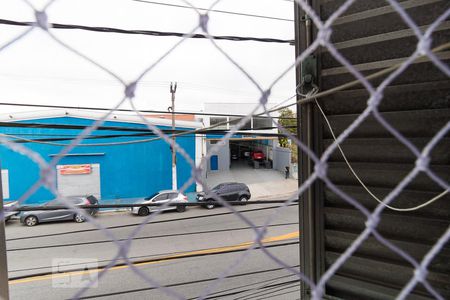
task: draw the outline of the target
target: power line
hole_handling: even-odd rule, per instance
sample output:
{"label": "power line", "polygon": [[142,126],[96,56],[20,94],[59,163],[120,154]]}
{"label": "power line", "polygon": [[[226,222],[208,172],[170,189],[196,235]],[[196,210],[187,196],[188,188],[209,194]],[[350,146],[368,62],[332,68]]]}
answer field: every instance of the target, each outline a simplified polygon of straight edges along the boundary
{"label": "power line", "polygon": [[[271,108],[264,112],[257,114],[252,116],[260,116],[285,109],[291,107],[295,105],[303,105],[307,103],[311,102],[329,95],[332,95],[340,91],[348,89],[355,86],[361,85],[361,81],[357,79],[318,93],[314,95],[309,96],[302,98],[291,104],[286,105],[279,107]],[[404,62],[405,61],[398,63],[367,76],[364,78],[368,81],[378,78],[391,73],[401,67]],[[443,51],[450,48],[450,42],[449,42],[432,49],[432,52],[435,53]],[[230,123],[232,121],[223,121],[210,126],[204,129],[210,129],[225,125]],[[198,130],[188,130],[183,133],[175,134],[178,136],[195,133]],[[430,59],[425,54],[417,57],[414,61],[416,61],[424,57],[427,59]],[[291,99],[296,96],[295,94]]]}
{"label": "power line", "polygon": [[[98,139],[118,138],[150,136],[154,138],[147,139],[124,141],[112,142],[108,143],[82,144],[77,145],[80,147],[83,146],[95,147],[93,146],[113,146],[133,144],[150,142],[159,140],[159,136],[153,133],[140,133],[142,134],[114,135],[95,135],[84,137],[83,140]],[[76,139],[75,137],[70,138],[66,137],[50,138],[30,139],[11,134],[0,133],[0,136],[3,136],[11,138],[13,143],[33,143],[50,145],[55,146],[66,146],[70,144],[65,144],[55,143],[53,142],[60,141],[72,141]],[[247,135],[251,134],[266,137],[278,137],[282,136],[284,137],[287,135],[280,133],[260,133],[244,132],[241,131],[233,133],[236,135]],[[215,134],[219,134],[224,135],[230,131],[211,130],[205,133],[214,135]],[[195,138],[195,135],[184,135],[179,138]],[[276,129],[278,127],[274,127],[270,128],[265,128],[264,130],[272,129]],[[168,134],[171,130],[167,130],[163,133]],[[285,127],[286,128],[296,128],[295,126]],[[37,128],[35,127],[26,127],[29,128]],[[174,132],[180,132],[179,130],[177,131],[171,131]]]}
{"label": "power line", "polygon": [[[147,129],[148,133],[128,134],[116,134],[100,135],[96,134],[86,135],[85,139],[113,138],[122,137],[129,137],[152,136],[157,136],[151,130]],[[46,133],[18,132],[16,133],[12,132],[8,132],[3,135],[28,136],[40,136],[49,137],[66,138],[77,137],[79,134],[60,134]],[[242,129],[235,134],[253,134],[269,136],[274,136],[279,134],[264,132],[253,132],[253,130],[269,130],[276,129],[279,127],[261,127],[257,129]],[[225,134],[230,132],[225,130],[211,130],[202,135],[209,134]],[[61,126],[60,128],[61,124],[45,124],[50,126],[45,128],[56,129],[66,129]],[[162,130],[165,134],[169,133],[170,134],[176,132],[184,132],[181,130],[175,130],[175,131],[166,129],[168,130]],[[14,126],[5,126],[4,123],[0,122],[0,127],[16,127]],[[284,128],[294,129],[297,127],[295,126],[287,126]],[[36,126],[37,127],[28,126],[24,128],[43,128]],[[53,125],[58,126],[58,128],[52,128]],[[184,135],[187,137],[192,137],[193,136]],[[22,124],[30,124],[26,123],[19,123]],[[140,131],[139,129],[136,131]],[[87,128],[88,126],[84,127]]]}
{"label": "power line", "polygon": [[[206,230],[193,232],[189,232],[166,234],[147,236],[141,236],[132,238],[132,240],[144,240],[165,238],[183,236],[199,235],[204,234],[224,232],[238,231],[254,229],[253,227],[241,227],[237,228],[236,227],[232,228],[221,229],[211,230]],[[96,244],[113,243],[113,241],[109,239],[105,240],[99,240],[87,242],[79,242],[51,245],[38,246],[13,248],[8,248],[7,252],[19,251],[23,251],[52,248],[70,247]],[[299,224],[296,222],[289,223],[281,223],[268,225],[267,227],[276,227],[294,225]],[[127,240],[127,237],[122,239],[116,239],[120,242]],[[256,226],[256,228],[260,228],[263,226]]]}
{"label": "power line", "polygon": [[[51,233],[39,235],[32,235],[23,237],[7,238],[6,241],[12,241],[28,239],[33,239],[49,237],[61,236],[65,235],[82,233],[89,232],[99,231],[99,228],[93,228],[91,229],[74,230],[56,233]],[[231,210],[226,212],[214,213],[206,215],[201,215],[185,217],[175,219],[161,220],[149,222],[145,225],[164,223],[176,222],[180,222],[189,220],[198,219],[208,218],[227,215],[234,214]],[[248,213],[265,210],[276,209],[280,206],[270,206],[268,207],[264,207],[248,209],[239,210],[239,213]],[[122,225],[107,226],[106,229],[108,230],[121,229],[127,227],[135,227],[141,225],[139,221],[138,223],[134,223]],[[294,203],[287,206],[294,206],[298,205],[298,203]]]}
{"label": "power line", "polygon": [[[72,125],[64,124],[42,123],[27,123],[5,122],[0,122],[0,127],[9,128],[30,128],[37,129],[35,128],[44,129],[66,129],[83,130],[90,127],[90,125]],[[140,128],[134,127],[106,126],[98,126],[95,130],[121,131],[130,132],[143,132],[153,134],[153,131],[145,127]],[[251,132],[254,130],[266,130],[275,129],[278,127],[260,127],[257,129],[242,129],[235,134],[251,134],[272,135],[272,133],[265,133]],[[205,134],[225,134],[230,132],[227,130],[217,130],[207,129],[203,130],[201,129],[196,133]],[[175,130],[169,129],[163,129],[162,132],[168,134],[184,133],[184,130],[176,129]],[[131,135],[108,135],[104,136],[96,135],[91,135],[91,137],[97,137],[95,138],[106,137],[112,137],[133,136]],[[295,126],[289,126],[286,128],[295,128]]]}
{"label": "power line", "polygon": [[[96,107],[78,106],[56,105],[37,104],[25,103],[18,103],[0,102],[0,105],[7,106],[27,107],[46,108],[70,109],[79,110],[88,110],[109,111],[112,109],[108,108]],[[210,116],[237,117],[244,117],[247,115],[235,114],[225,114],[217,113],[197,112],[175,111],[175,114],[182,115],[187,115]],[[139,110],[140,113],[148,113],[169,114],[169,111],[157,110]],[[123,112],[136,112],[131,109],[119,109],[119,108],[114,111]],[[282,117],[271,117],[274,119],[294,119],[296,118]],[[288,99],[292,99],[292,97]]]}
{"label": "power line", "polygon": [[[343,84],[318,93],[301,99],[292,104],[286,105],[278,108],[275,110],[281,110],[296,105],[301,105],[315,101],[317,99],[322,98],[329,95],[332,95],[340,91],[348,89],[352,87],[358,86],[362,84],[360,80],[358,79],[351,81]],[[409,57],[403,61],[369,75],[364,78],[368,81],[378,78],[391,73],[400,68],[403,64]],[[431,53],[437,53],[446,50],[450,48],[450,42],[448,42],[436,47],[432,49]],[[429,57],[425,54],[418,56],[412,63],[422,58],[429,60]],[[274,111],[269,110],[270,113]]]}
{"label": "power line", "polygon": [[[129,295],[132,293],[155,290],[158,287],[149,287],[145,288],[135,289],[108,293],[85,296],[79,299],[88,299],[101,298],[122,295]],[[202,279],[193,281],[164,285],[170,288],[183,286],[187,285],[211,282],[216,281],[217,277]],[[238,274],[232,274],[226,277],[228,278],[236,278],[265,273],[281,270],[285,270],[285,268],[275,268],[277,269],[263,270],[255,271],[246,273]],[[220,297],[229,296],[233,296],[240,293],[232,292],[228,294],[222,294],[218,296],[214,296],[203,298],[206,300],[217,299]],[[281,247],[294,245],[296,243],[286,243],[284,244],[279,244]],[[278,247],[278,245],[268,245],[264,248],[274,248]],[[294,265],[296,266],[291,266],[291,268],[296,268],[300,265]],[[199,298],[197,297],[193,298],[189,298],[188,300],[197,299]],[[242,291],[244,292],[251,291],[252,289],[247,290]],[[287,283],[281,283],[278,285],[282,285]],[[299,280],[295,280],[298,284]],[[241,252],[240,250],[235,252]],[[238,298],[232,298],[235,299],[240,299]]]}
{"label": "power line", "polygon": [[284,18],[276,17],[261,15],[252,14],[236,12],[222,10],[203,8],[195,7],[191,6],[174,4],[158,2],[154,1],[140,0],[134,0],[132,1],[139,2],[157,5],[172,7],[189,9],[193,10],[197,10],[211,12],[234,15],[249,17],[268,19],[275,20],[291,22],[295,22],[294,21],[293,19],[288,19]]}
{"label": "power line", "polygon": [[[124,34],[151,35],[150,36],[166,36],[184,37],[198,39],[213,39],[218,40],[241,41],[250,41],[272,43],[280,43],[294,45],[294,40],[279,39],[273,38],[246,37],[238,36],[216,36],[200,34],[189,34],[177,32],[170,32],[147,30],[129,30],[117,28],[107,27],[90,26],[69,24],[53,23],[49,23],[49,28],[62,29],[76,29],[95,32],[117,33]],[[0,19],[0,24],[10,25],[15,26],[35,26],[35,22],[27,22],[10,20],[4,19]]]}
{"label": "power line", "polygon": [[[298,104],[304,104],[337,92],[361,84],[360,80],[356,80],[349,82],[322,92],[316,94],[299,100],[292,104],[286,105],[280,107],[268,109],[267,113],[278,111],[292,106]],[[234,121],[229,120],[217,123],[208,127],[200,129],[189,130],[179,133],[175,133],[172,135],[177,137],[185,135],[195,134],[200,133],[205,130],[210,130],[216,128],[220,126],[229,124]],[[382,76],[390,73],[394,71],[402,65],[402,63],[399,63],[392,66],[370,75],[366,77],[366,80],[371,80]],[[450,43],[445,43],[433,49],[432,52],[434,53],[442,51],[450,47]],[[145,141],[147,142],[162,139],[159,137],[154,138]],[[256,114],[252,116],[263,116],[266,112]],[[38,105],[30,105],[37,107],[43,107]],[[109,109],[105,109],[101,108],[100,110],[105,110],[109,111]],[[15,105],[22,106],[21,104],[13,104]],[[52,106],[57,108],[59,106]],[[51,107],[51,106],[44,106],[45,107]],[[6,103],[5,105],[11,105]],[[244,116],[241,116],[241,120]],[[65,146],[61,144],[60,146]],[[22,105],[25,106],[29,105]]]}

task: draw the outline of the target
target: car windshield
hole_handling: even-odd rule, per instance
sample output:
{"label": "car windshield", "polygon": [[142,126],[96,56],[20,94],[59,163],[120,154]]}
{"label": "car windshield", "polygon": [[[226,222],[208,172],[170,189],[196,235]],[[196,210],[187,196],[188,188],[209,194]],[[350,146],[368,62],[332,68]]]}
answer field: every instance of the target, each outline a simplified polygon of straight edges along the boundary
{"label": "car windshield", "polygon": [[68,202],[75,205],[84,204],[85,202],[83,198],[77,197],[67,197],[63,200],[64,199],[55,199],[48,202],[43,205],[48,206],[66,206],[67,201]]}
{"label": "car windshield", "polygon": [[220,184],[216,186],[211,190],[215,191],[220,189],[223,185],[224,184]]}

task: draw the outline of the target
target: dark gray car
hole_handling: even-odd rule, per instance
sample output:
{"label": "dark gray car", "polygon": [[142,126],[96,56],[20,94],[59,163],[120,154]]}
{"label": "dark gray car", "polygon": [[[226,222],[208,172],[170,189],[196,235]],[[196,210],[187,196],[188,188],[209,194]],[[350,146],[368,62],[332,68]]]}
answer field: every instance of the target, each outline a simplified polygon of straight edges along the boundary
{"label": "dark gray car", "polygon": [[214,199],[214,195],[220,196],[223,200],[228,201],[238,201],[244,204],[251,198],[251,194],[249,189],[247,185],[243,183],[230,182],[228,183],[223,183],[216,186],[212,189],[210,193],[206,193],[202,192],[197,194],[197,201],[204,204],[202,206],[208,209],[211,209],[218,205],[217,201]]}
{"label": "dark gray car", "polygon": [[[40,223],[57,221],[72,220],[78,223],[81,223],[85,221],[84,216],[71,209],[59,209],[57,210],[47,210],[27,211],[20,213],[20,222],[27,226],[34,226]],[[68,197],[65,199],[70,200],[73,205],[77,206],[90,205],[98,205],[98,200],[94,196],[80,197]],[[56,199],[51,201],[44,204],[44,206],[67,206],[62,200]],[[98,208],[90,208],[85,211],[93,216],[98,212]]]}

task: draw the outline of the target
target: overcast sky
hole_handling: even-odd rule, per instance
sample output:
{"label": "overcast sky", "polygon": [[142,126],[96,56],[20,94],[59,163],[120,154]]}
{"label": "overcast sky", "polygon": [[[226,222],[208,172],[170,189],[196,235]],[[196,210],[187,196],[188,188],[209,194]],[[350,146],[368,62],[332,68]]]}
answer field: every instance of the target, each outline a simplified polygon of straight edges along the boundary
{"label": "overcast sky", "polygon": [[[39,29],[35,29],[29,35],[0,53],[0,102],[27,103],[57,105],[112,107],[123,96],[123,87],[111,76],[60,46]],[[141,109],[166,109],[170,104],[169,81],[178,81],[176,106],[177,110],[197,111],[203,109],[204,102],[257,102],[259,92],[209,41],[200,39],[188,39],[146,76],[137,90],[135,104]],[[193,10],[142,3],[131,0],[57,0],[48,10],[49,22],[60,23],[162,31],[189,32],[198,23],[198,16]],[[77,30],[51,29],[59,38],[128,81],[135,79],[140,73],[181,39],[177,37],[161,37],[92,32]],[[216,41],[220,46],[249,72],[263,87],[267,86],[295,61],[294,47],[286,44],[252,42]],[[209,26],[211,35],[229,35],[294,39],[294,22],[230,15],[211,12]],[[293,3],[285,0],[222,0],[215,9],[293,19]],[[0,0],[0,18],[21,21],[34,21],[33,11],[21,0]],[[295,94],[295,73],[292,69],[274,88],[270,102],[277,103]],[[26,29],[22,27],[0,25],[0,47]],[[207,7],[214,1],[208,0],[191,0],[197,7]],[[0,106],[0,113],[7,113],[25,109],[9,106]],[[168,0],[158,0],[162,2],[185,5],[184,1]],[[47,1],[29,1],[39,8]]]}

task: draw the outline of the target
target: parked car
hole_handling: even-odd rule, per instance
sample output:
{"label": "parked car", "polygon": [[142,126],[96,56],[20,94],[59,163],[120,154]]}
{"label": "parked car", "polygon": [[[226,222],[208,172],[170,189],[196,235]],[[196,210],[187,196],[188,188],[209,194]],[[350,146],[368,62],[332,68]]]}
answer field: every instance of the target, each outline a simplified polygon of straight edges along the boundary
{"label": "parked car", "polygon": [[229,183],[223,183],[216,186],[208,193],[201,192],[197,194],[197,201],[204,204],[202,206],[208,209],[212,209],[216,206],[219,205],[212,195],[220,196],[223,200],[228,201],[240,201],[243,205],[251,198],[251,194],[249,189],[247,185],[243,183],[231,182]]}
{"label": "parked car", "polygon": [[232,153],[231,156],[231,160],[238,160],[238,158],[239,158],[237,153]]}
{"label": "parked car", "polygon": [[[45,210],[27,211],[21,212],[20,217],[20,222],[27,226],[34,226],[40,223],[58,221],[68,220],[72,220],[78,223],[81,223],[85,221],[85,217],[81,214],[79,214],[76,210],[69,208],[53,210]],[[94,205],[98,205],[98,201],[96,197],[91,195],[86,197],[82,196],[74,196],[65,198],[75,206]],[[44,206],[67,206],[62,199],[55,199],[44,204]],[[87,208],[86,212],[93,216],[97,214],[99,208]]]}
{"label": "parked car", "polygon": [[[174,203],[178,203],[183,204],[188,202],[188,197],[178,191],[172,190],[164,190],[136,202],[135,204],[143,204],[154,203],[163,205],[165,203],[169,202]],[[159,206],[143,206],[141,207],[133,207],[131,210],[132,213],[141,216],[147,216],[150,212],[159,210]],[[169,206],[163,209],[163,211],[170,210],[175,210],[179,212],[183,212],[187,209],[185,205],[179,205],[175,206]]]}
{"label": "parked car", "polygon": [[261,150],[257,150],[253,152],[251,152],[251,159],[254,160],[260,161],[265,160],[265,156],[264,152],[261,151]]}
{"label": "parked car", "polygon": [[5,209],[4,218],[5,222],[6,222],[12,218],[14,216],[19,215],[19,212],[15,211],[6,211],[6,209],[11,209],[19,202],[15,201],[14,202],[10,202],[6,203],[3,204],[3,208]]}

